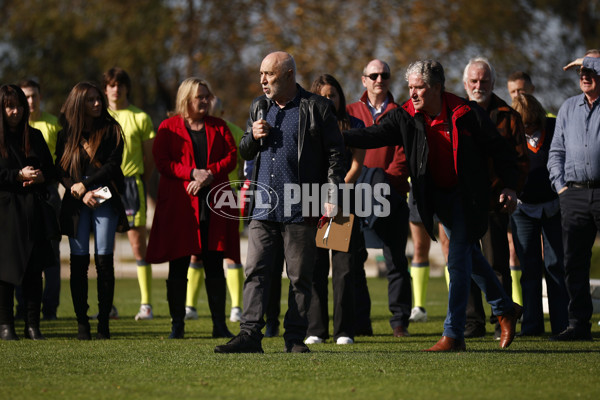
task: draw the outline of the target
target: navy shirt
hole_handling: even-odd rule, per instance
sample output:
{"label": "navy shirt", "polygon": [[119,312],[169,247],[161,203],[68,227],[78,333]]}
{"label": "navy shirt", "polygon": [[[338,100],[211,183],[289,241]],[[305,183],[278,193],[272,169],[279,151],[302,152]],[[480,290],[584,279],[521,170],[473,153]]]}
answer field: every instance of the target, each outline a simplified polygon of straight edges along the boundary
{"label": "navy shirt", "polygon": [[264,144],[261,150],[259,167],[257,175],[258,184],[252,218],[258,220],[291,223],[303,222],[301,201],[293,204],[284,201],[285,193],[285,184],[300,184],[298,170],[298,142],[300,94],[281,108],[271,100],[266,120],[271,127],[269,135],[264,138]]}

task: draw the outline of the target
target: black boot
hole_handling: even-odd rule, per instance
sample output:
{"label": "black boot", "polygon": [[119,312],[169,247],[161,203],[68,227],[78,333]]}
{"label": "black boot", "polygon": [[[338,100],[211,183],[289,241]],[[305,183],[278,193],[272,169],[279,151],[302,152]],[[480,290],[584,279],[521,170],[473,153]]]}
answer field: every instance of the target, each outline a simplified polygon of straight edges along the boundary
{"label": "black boot", "polygon": [[17,340],[19,339],[15,332],[14,323],[13,306],[14,308],[14,285],[4,281],[0,281],[0,339],[5,340]]}
{"label": "black boot", "polygon": [[185,317],[185,307],[187,284],[187,279],[170,279],[166,281],[167,291],[167,298],[169,306],[169,309],[172,321],[172,331],[168,338],[171,339],[184,339],[185,325],[184,319]]}
{"label": "black boot", "polygon": [[70,259],[70,285],[73,304],[78,324],[78,333],[77,338],[80,340],[91,340],[89,320],[87,313],[89,307],[87,302],[88,292],[88,270],[90,259],[89,255],[75,255],[71,254]]}
{"label": "black boot", "polygon": [[107,255],[96,255],[95,258],[97,274],[98,310],[99,308],[98,319],[98,330],[96,338],[99,339],[110,339],[109,322],[109,315],[113,304],[114,296],[115,277],[114,276],[114,258],[112,253]]}
{"label": "black boot", "polygon": [[226,302],[226,281],[224,277],[222,278],[205,278],[205,285],[207,293],[209,307],[211,314],[213,325],[212,338],[232,338],[234,335],[229,330],[225,322],[226,318],[225,308]]}
{"label": "black boot", "polygon": [[40,331],[40,321],[41,303],[43,287],[42,282],[42,274],[41,269],[35,269],[33,265],[30,265],[22,283],[22,300],[25,306],[25,313],[24,318],[25,324],[24,333],[25,337],[34,340],[44,340],[46,339]]}

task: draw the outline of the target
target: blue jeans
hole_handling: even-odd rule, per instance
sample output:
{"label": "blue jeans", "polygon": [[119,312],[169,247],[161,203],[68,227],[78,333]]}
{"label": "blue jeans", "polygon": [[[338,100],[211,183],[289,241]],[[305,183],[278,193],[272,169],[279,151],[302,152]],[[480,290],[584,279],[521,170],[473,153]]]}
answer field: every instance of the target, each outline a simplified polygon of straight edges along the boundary
{"label": "blue jeans", "polygon": [[101,204],[97,209],[91,209],[84,205],[82,206],[78,224],[77,235],[75,238],[69,238],[71,254],[76,255],[89,255],[89,240],[92,230],[94,234],[95,254],[100,255],[106,255],[113,254],[115,235],[118,222],[118,215],[108,201]]}
{"label": "blue jeans", "polygon": [[466,320],[466,310],[470,287],[471,277],[486,296],[486,301],[490,304],[495,315],[502,315],[512,310],[513,306],[512,300],[505,292],[490,265],[483,255],[477,241],[469,241],[461,195],[457,190],[450,193],[438,191],[435,196],[436,213],[439,217],[450,240],[449,244],[448,267],[450,278],[448,308],[443,335],[458,340],[463,340]]}
{"label": "blue jeans", "polygon": [[[563,252],[561,218],[559,213],[551,217],[533,218],[518,209],[511,215],[511,221],[515,250],[520,261],[522,270],[521,284],[523,295],[523,319],[520,332],[527,335],[537,335],[544,332],[544,319],[542,301],[542,281],[544,274],[546,279],[552,334],[558,334],[568,327],[568,295],[565,282],[565,276],[563,260]],[[543,255],[541,243],[540,235],[543,235]]]}

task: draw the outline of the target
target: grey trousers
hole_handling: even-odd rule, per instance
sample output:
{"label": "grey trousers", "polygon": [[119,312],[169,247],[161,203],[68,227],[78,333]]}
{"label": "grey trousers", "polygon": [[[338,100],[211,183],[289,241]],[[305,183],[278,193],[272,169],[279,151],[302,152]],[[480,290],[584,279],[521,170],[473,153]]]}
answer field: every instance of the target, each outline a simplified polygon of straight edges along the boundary
{"label": "grey trousers", "polygon": [[244,284],[243,299],[244,304],[240,330],[258,339],[262,339],[262,330],[265,325],[263,317],[268,300],[272,270],[278,261],[276,249],[283,247],[286,266],[286,272],[290,282],[288,301],[288,309],[284,318],[284,326],[285,332],[283,336],[286,342],[301,341],[305,338],[308,325],[307,314],[310,304],[313,271],[316,260],[316,247],[315,240],[316,228],[315,224],[299,223],[286,224],[276,222],[252,220],[249,225],[248,236],[248,248],[246,264],[246,279]]}

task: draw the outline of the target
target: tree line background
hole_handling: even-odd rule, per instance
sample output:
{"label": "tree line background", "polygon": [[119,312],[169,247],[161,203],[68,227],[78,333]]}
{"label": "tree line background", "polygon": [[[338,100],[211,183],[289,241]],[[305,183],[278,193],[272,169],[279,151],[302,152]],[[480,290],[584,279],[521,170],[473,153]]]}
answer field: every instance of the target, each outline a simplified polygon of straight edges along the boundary
{"label": "tree line background", "polygon": [[296,58],[299,81],[306,89],[320,73],[331,73],[342,83],[348,102],[356,101],[364,89],[360,82],[361,70],[370,59],[379,58],[389,63],[392,70],[392,92],[399,103],[408,97],[403,73],[411,61],[431,58],[441,62],[446,72],[446,89],[463,96],[462,72],[470,57],[481,55],[489,58],[497,72],[496,92],[507,101],[506,78],[514,70],[524,70],[532,76],[538,97],[549,110],[556,111],[564,99],[579,92],[576,74],[562,72],[562,66],[591,48],[600,47],[596,40],[600,26],[599,0],[526,0],[504,1],[464,0],[289,0],[21,0],[0,2],[0,74],[2,83],[15,83],[24,78],[33,78],[41,82],[44,109],[57,115],[70,89],[81,80],[101,81],[102,72],[114,66],[123,67],[132,77],[131,101],[151,115],[156,127],[173,107],[177,88],[182,79],[196,75],[207,80],[224,103],[226,118],[244,128],[250,101],[261,93],[258,70],[263,57],[273,50],[286,50]]}

